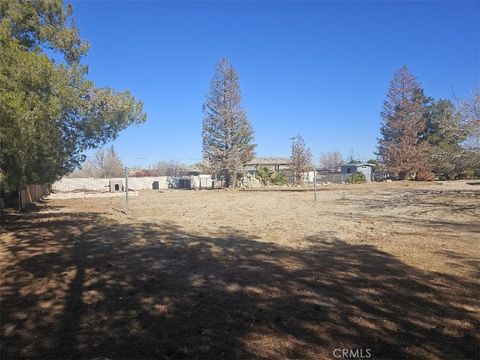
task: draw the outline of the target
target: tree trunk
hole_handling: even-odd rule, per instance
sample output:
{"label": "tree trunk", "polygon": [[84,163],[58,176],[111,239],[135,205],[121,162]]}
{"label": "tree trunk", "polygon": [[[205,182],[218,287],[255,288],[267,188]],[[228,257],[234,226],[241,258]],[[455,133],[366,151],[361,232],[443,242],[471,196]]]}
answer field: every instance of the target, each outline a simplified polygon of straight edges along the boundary
{"label": "tree trunk", "polygon": [[235,188],[236,186],[236,171],[229,171],[228,177],[229,187]]}

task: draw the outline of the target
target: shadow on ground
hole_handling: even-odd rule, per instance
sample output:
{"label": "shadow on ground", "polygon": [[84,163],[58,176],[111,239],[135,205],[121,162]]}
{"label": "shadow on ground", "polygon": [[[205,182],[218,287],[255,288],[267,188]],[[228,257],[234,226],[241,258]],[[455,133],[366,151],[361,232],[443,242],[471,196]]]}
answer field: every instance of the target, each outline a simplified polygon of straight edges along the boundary
{"label": "shadow on ground", "polygon": [[[307,250],[297,250],[263,242],[230,228],[217,236],[187,233],[174,224],[125,224],[108,220],[95,213],[70,214],[40,213],[32,218],[21,217],[8,224],[1,240],[5,255],[2,267],[1,314],[1,359],[88,359],[99,358],[118,359],[321,358],[334,358],[331,353],[337,348],[370,349],[373,359],[413,358],[472,359],[480,356],[478,300],[480,296],[479,283],[441,274],[423,272],[370,245],[349,245],[328,232],[306,239],[311,245]],[[479,271],[478,261],[464,263],[472,271]]]}

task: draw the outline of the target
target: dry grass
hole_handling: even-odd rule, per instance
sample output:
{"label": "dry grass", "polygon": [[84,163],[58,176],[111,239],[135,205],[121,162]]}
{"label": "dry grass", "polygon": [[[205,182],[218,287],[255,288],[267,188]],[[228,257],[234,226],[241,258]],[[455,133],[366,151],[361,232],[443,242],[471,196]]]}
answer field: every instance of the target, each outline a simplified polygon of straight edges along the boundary
{"label": "dry grass", "polygon": [[450,182],[441,184],[397,183],[323,187],[315,204],[311,191],[168,191],[162,192],[146,191],[131,199],[129,216],[124,216],[122,198],[109,198],[48,201],[36,212],[11,217],[1,235],[1,295],[2,359],[75,359],[79,358],[138,359],[294,358],[331,359],[335,348],[371,349],[372,358],[471,359],[480,357],[480,222],[480,185],[470,185],[465,182]]}

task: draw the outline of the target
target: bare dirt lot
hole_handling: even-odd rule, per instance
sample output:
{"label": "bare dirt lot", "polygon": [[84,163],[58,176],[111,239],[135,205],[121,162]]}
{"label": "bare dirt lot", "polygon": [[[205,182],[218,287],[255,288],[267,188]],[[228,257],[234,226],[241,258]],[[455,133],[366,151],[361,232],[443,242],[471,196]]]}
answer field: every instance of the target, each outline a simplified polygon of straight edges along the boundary
{"label": "bare dirt lot", "polygon": [[480,182],[393,183],[321,187],[316,204],[310,191],[146,191],[131,199],[128,217],[122,213],[124,205],[122,198],[99,198],[46,201],[37,211],[20,215],[11,214],[1,233],[1,359],[232,359],[335,359],[341,352],[334,349],[352,349],[374,359],[480,359]]}

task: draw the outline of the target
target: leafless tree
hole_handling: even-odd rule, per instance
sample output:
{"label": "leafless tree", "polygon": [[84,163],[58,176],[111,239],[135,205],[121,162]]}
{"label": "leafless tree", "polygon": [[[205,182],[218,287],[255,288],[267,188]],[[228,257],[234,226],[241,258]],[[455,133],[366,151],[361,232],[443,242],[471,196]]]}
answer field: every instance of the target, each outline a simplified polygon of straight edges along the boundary
{"label": "leafless tree", "polygon": [[153,168],[158,176],[176,176],[183,172],[187,171],[187,165],[177,161],[159,161]]}
{"label": "leafless tree", "polygon": [[474,92],[472,99],[468,100],[462,101],[459,106],[459,110],[462,123],[466,127],[467,131],[467,138],[464,145],[468,149],[478,152],[480,152],[480,86]]}
{"label": "leafless tree", "polygon": [[299,134],[294,139],[293,137],[291,152],[290,163],[291,169],[294,175],[294,180],[297,184],[303,182],[303,173],[312,169],[312,155],[309,148],[307,148],[303,139]]}
{"label": "leafless tree", "polygon": [[459,107],[459,115],[463,131],[466,133],[465,140],[462,144],[462,153],[457,156],[457,161],[461,161],[461,166],[466,169],[467,168],[480,169],[480,87],[475,90],[471,99],[460,102]]}
{"label": "leafless tree", "polygon": [[415,77],[411,75],[406,65],[395,73],[390,85],[390,89],[387,94],[387,98],[384,102],[384,109],[382,113],[381,137],[378,144],[378,155],[382,166],[387,172],[398,175],[400,179],[412,177],[420,170],[429,170],[431,150],[429,143],[420,135],[426,132],[426,120],[424,116],[424,94]]}
{"label": "leafless tree", "polygon": [[87,159],[81,166],[80,168],[74,171],[68,175],[68,177],[73,178],[83,178],[94,177],[98,177],[98,171],[92,159]]}
{"label": "leafless tree", "polygon": [[124,167],[113,146],[105,150],[101,149],[96,152],[93,158],[87,160],[79,170],[73,172],[69,177],[97,177],[102,178],[123,177],[124,173]]}
{"label": "leafless tree", "polygon": [[114,177],[122,177],[124,174],[124,167],[122,162],[119,158],[112,144],[112,146],[106,150],[100,149],[95,155],[94,161],[97,168],[99,172],[99,177],[105,178]]}
{"label": "leafless tree", "polygon": [[325,153],[320,156],[320,165],[325,168],[329,170],[331,172],[337,172],[339,167],[344,163],[343,157],[341,153],[337,151],[333,151],[335,152],[329,152]]}
{"label": "leafless tree", "polygon": [[217,65],[206,102],[203,107],[204,114],[202,135],[203,139],[203,157],[210,167],[216,174],[225,175],[228,186],[236,187],[237,173],[241,166],[253,158],[255,146],[253,142],[254,133],[242,106],[242,100],[237,72],[226,58],[222,58]]}

